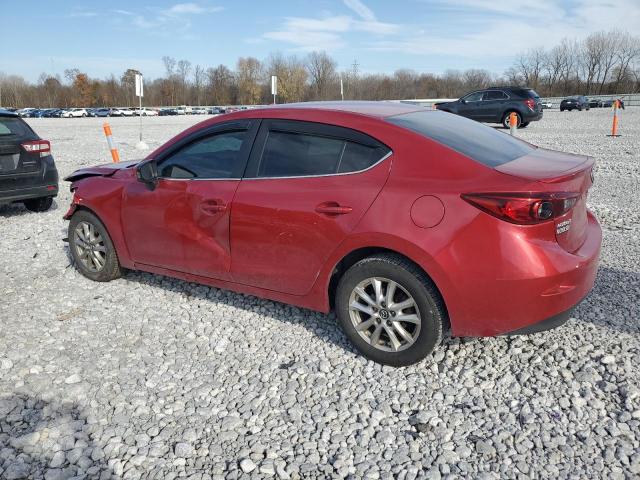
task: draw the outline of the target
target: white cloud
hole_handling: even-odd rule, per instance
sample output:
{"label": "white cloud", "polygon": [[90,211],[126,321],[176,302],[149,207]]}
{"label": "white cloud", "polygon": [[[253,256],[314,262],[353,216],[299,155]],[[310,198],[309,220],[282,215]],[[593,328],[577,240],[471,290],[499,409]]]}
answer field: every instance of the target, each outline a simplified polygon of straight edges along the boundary
{"label": "white cloud", "polygon": [[69,14],[69,17],[76,18],[89,18],[98,16],[98,12],[88,11],[74,11]]}
{"label": "white cloud", "polygon": [[167,16],[182,15],[195,15],[205,13],[210,13],[217,12],[223,10],[223,7],[206,7],[196,3],[180,3],[174,5],[168,9],[164,10],[162,13]]}
{"label": "white cloud", "polygon": [[402,32],[413,32],[370,42],[368,49],[419,55],[444,55],[477,60],[479,64],[485,59],[492,57],[511,58],[520,53],[535,47],[552,48],[564,38],[581,39],[593,32],[601,30],[621,29],[631,32],[637,31],[640,24],[640,3],[636,0],[617,0],[613,3],[608,0],[579,0],[569,3],[558,0],[542,0],[525,5],[499,0],[445,0],[438,0],[442,8],[438,15],[449,13],[443,21],[450,22],[454,16],[457,22],[443,34],[441,29],[431,29],[424,25],[419,28],[405,27]]}
{"label": "white cloud", "polygon": [[375,15],[372,10],[367,7],[362,1],[358,0],[343,0],[344,4],[353,11],[365,21],[373,22],[377,22]]}
{"label": "white cloud", "polygon": [[364,32],[377,35],[387,35],[396,33],[400,31],[400,25],[378,21],[372,11],[359,0],[343,0],[345,5],[357,14],[360,19],[356,19],[348,15],[329,15],[319,18],[297,17],[285,17],[283,25],[279,30],[266,32],[262,38],[280,41],[293,45],[295,49],[308,51],[315,50],[334,50],[342,47],[346,44],[345,35],[355,32]]}

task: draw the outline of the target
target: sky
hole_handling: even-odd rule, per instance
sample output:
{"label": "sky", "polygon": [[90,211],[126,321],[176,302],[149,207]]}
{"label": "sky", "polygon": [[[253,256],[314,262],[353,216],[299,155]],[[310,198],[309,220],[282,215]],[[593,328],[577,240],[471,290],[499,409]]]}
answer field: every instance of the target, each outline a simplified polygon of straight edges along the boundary
{"label": "sky", "polygon": [[20,75],[34,82],[43,72],[62,75],[66,68],[78,68],[92,77],[105,78],[112,74],[118,76],[128,68],[139,69],[148,79],[164,75],[162,57],[166,55],[208,68],[222,63],[232,68],[239,57],[253,56],[263,60],[271,53],[305,55],[312,50],[324,50],[337,60],[340,71],[352,69],[356,63],[359,73],[389,73],[405,67],[420,72],[442,73],[448,69],[482,68],[499,74],[511,65],[518,53],[534,47],[552,47],[566,37],[579,39],[595,31],[617,28],[640,36],[640,0],[533,0],[529,2],[494,0],[321,0],[306,1],[284,0],[257,1],[199,0],[185,2],[150,0],[94,2],[74,0],[28,1],[0,0],[4,42],[0,42],[0,72]]}

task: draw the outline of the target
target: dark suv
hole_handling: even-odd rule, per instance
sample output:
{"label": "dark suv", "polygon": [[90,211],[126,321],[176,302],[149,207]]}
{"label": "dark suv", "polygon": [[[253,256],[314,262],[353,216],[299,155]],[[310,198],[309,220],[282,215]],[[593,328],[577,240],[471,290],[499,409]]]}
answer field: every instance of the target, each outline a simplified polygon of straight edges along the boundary
{"label": "dark suv", "polygon": [[561,101],[560,108],[561,112],[565,110],[572,111],[570,110],[576,109],[580,111],[585,110],[589,110],[590,108],[589,100],[584,96],[575,96],[573,97],[569,97]]}
{"label": "dark suv", "polygon": [[524,128],[532,121],[540,120],[543,115],[542,104],[539,96],[533,89],[518,87],[495,87],[469,93],[455,101],[435,104],[437,109],[456,114],[478,121],[488,123],[502,123],[505,128],[509,128],[509,117],[512,112],[516,112],[518,128]]}
{"label": "dark suv", "polygon": [[16,202],[23,202],[27,209],[34,211],[45,211],[51,207],[53,198],[58,194],[58,173],[51,154],[49,141],[43,140],[17,114],[0,108],[0,204]]}

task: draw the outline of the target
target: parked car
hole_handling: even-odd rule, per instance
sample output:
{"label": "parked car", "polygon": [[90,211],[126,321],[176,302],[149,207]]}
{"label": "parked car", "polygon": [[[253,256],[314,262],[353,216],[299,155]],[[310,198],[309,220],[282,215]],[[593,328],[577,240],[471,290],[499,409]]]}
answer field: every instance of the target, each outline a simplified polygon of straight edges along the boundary
{"label": "parked car", "polygon": [[16,111],[16,112],[20,117],[27,118],[30,116],[30,112],[36,109],[34,108],[23,108]]}
{"label": "parked car", "polygon": [[85,108],[72,108],[70,109],[64,110],[62,114],[61,112],[61,117],[66,118],[76,118],[85,117],[89,116]]}
{"label": "parked car", "polygon": [[541,107],[544,109],[548,109],[553,108],[553,104],[552,102],[547,100],[548,101],[543,100],[542,102],[541,100]]}
{"label": "parked car", "polygon": [[575,109],[579,111],[586,110],[590,110],[588,98],[584,96],[573,96],[562,100],[560,106],[560,110],[561,112],[566,110],[571,111]]}
{"label": "parked car", "polygon": [[134,111],[134,115],[149,116],[158,116],[158,111],[155,110],[150,108],[143,107],[140,109],[135,109]]}
{"label": "parked car", "polygon": [[47,210],[51,207],[53,199],[58,193],[58,173],[51,152],[49,141],[41,139],[26,122],[15,113],[0,109],[0,204],[5,203],[22,202],[28,210],[38,212]]}
{"label": "parked car", "polygon": [[590,99],[588,100],[588,104],[590,108],[599,108],[603,107],[603,101],[599,99],[593,98],[595,99]]}
{"label": "parked car", "polygon": [[191,113],[195,115],[203,115],[207,114],[207,109],[204,107],[193,107]]}
{"label": "parked car", "polygon": [[126,109],[119,107],[113,107],[109,109],[109,116],[114,117],[133,116],[132,111],[131,113]]}
{"label": "parked car", "polygon": [[48,109],[44,114],[43,116],[46,118],[58,118],[60,115],[62,111],[61,109],[53,108],[52,109]]}
{"label": "parked car", "polygon": [[160,109],[159,116],[173,116],[178,115],[178,112],[175,110],[177,109],[167,108]]}
{"label": "parked car", "polygon": [[[182,106],[181,106],[174,109],[177,115],[185,115],[187,114],[187,110],[186,107]],[[188,112],[191,113],[191,111]]]}
{"label": "parked car", "polygon": [[225,113],[225,110],[223,108],[217,107],[211,107],[213,108],[209,108],[207,112],[209,114],[216,115],[220,114]]}
{"label": "parked car", "polygon": [[517,125],[519,129],[528,126],[530,122],[540,120],[543,115],[543,111],[539,95],[533,89],[517,87],[495,87],[469,93],[457,100],[450,102],[436,103],[436,109],[456,114],[485,123],[501,123],[505,128],[509,128],[509,119],[512,112],[516,114]]}
{"label": "parked car", "polygon": [[378,362],[398,366],[418,362],[435,348],[449,324],[455,337],[531,333],[562,324],[593,286],[601,241],[600,225],[585,205],[592,179],[593,158],[541,149],[472,120],[412,105],[377,102],[320,102],[249,110],[207,119],[159,147],[141,162],[125,162],[81,169],[68,176],[74,196],[66,217],[71,253],[80,272],[94,281],[117,279],[123,268],[148,271],[233,290],[325,312],[333,308],[348,337],[363,354]]}
{"label": "parked car", "polygon": [[93,110],[92,115],[92,116],[97,117],[108,117],[110,114],[111,109],[107,108],[97,108]]}

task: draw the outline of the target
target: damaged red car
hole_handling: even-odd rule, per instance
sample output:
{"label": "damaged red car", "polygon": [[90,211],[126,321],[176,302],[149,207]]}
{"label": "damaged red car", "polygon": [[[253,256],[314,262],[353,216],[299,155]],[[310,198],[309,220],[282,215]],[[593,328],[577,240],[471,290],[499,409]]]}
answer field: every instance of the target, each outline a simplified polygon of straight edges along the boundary
{"label": "damaged red car", "polygon": [[319,102],[245,110],[209,119],[186,130],[150,154],[145,160],[80,169],[68,177],[74,196],[68,214],[70,251],[81,274],[97,282],[117,279],[125,269],[141,270],[253,295],[324,312],[334,311],[349,340],[367,357],[381,363],[402,367],[425,358],[440,342],[445,330],[456,336],[488,336],[537,332],[562,324],[593,286],[601,242],[600,226],[585,204],[593,179],[593,158],[538,148],[492,128],[452,114],[409,105],[383,102]]}

